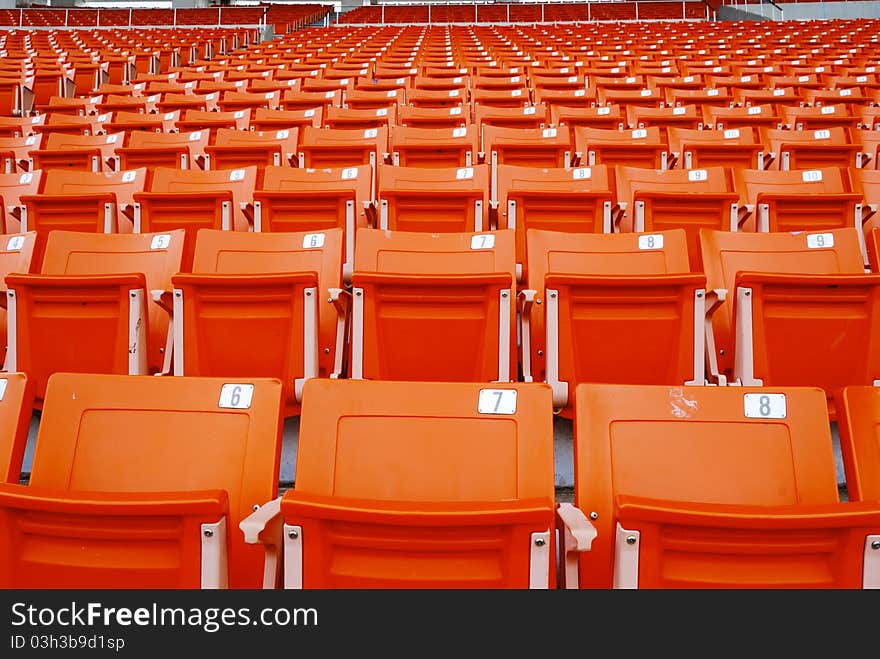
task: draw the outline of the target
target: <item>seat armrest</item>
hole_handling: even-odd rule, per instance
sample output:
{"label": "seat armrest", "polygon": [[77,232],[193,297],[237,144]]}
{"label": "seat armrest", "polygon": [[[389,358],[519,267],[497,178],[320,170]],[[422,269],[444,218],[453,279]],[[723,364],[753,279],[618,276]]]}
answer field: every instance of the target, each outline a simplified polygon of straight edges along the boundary
{"label": "seat armrest", "polygon": [[560,548],[562,563],[561,575],[562,585],[565,589],[575,589],[579,588],[578,554],[591,550],[593,541],[598,535],[598,531],[594,525],[580,509],[570,503],[560,503],[556,509],[557,526],[561,532],[562,544]]}
{"label": "seat armrest", "polygon": [[243,531],[246,544],[263,544],[265,551],[263,589],[274,589],[280,584],[283,544],[283,518],[281,512],[281,496],[261,506],[239,523],[239,528]]}
{"label": "seat armrest", "polygon": [[719,386],[723,386],[727,384],[727,380],[726,376],[720,373],[715,345],[712,319],[714,315],[726,299],[728,293],[727,289],[708,289],[705,295],[705,330],[706,356],[709,375]]}

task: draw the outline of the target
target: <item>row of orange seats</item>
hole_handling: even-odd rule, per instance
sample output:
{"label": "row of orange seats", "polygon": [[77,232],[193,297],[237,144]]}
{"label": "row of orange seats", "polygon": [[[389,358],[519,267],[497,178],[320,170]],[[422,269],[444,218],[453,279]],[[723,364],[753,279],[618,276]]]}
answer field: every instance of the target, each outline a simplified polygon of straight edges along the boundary
{"label": "row of orange seats", "polygon": [[0,588],[877,588],[880,584],[880,475],[876,431],[880,421],[880,387],[849,387],[843,392],[840,435],[850,499],[839,501],[828,419],[821,390],[797,387],[701,387],[582,384],[575,389],[575,503],[556,503],[551,390],[547,385],[312,380],[305,384],[295,487],[278,496],[277,483],[282,431],[282,383],[272,378],[142,378],[127,376],[57,374],[50,378],[28,486],[17,482],[31,408],[32,382],[22,374],[0,374]]}
{"label": "row of orange seats", "polygon": [[621,234],[574,234],[531,229],[527,234],[528,269],[517,279],[514,232],[424,233],[359,229],[351,273],[345,273],[343,234],[337,229],[303,233],[264,233],[199,230],[191,266],[184,261],[184,231],[142,234],[99,234],[58,231],[49,233],[40,269],[33,268],[34,233],[3,237],[7,332],[6,369],[28,373],[40,407],[49,375],[56,372],[163,374],[229,377],[276,377],[284,383],[285,414],[298,414],[303,384],[311,378],[471,382],[545,382],[552,386],[554,407],[568,416],[577,384],[592,382],[671,385],[726,384],[822,387],[834,418],[842,387],[880,383],[880,356],[870,338],[878,331],[880,290],[877,250],[880,229],[871,233],[872,273],[866,274],[857,230],[851,228],[793,233],[747,233],[699,230],[701,271],[693,272],[684,230]]}
{"label": "row of orange seats", "polygon": [[[56,229],[108,233],[152,232],[181,229],[186,233],[185,263],[191,263],[195,232],[201,228],[259,232],[308,231],[337,228],[345,232],[346,266],[353,262],[356,229],[370,227],[400,231],[449,232],[513,229],[516,237],[516,259],[519,276],[526,270],[525,236],[530,228],[582,234],[683,229],[691,247],[691,269],[699,272],[698,230],[779,232],[854,227],[868,234],[876,224],[876,211],[880,202],[880,170],[826,167],[818,169],[781,171],[715,167],[679,170],[659,170],[626,166],[609,167],[545,168],[511,164],[429,168],[366,164],[340,168],[278,167],[202,170],[163,167],[130,169],[107,173],[50,169],[0,175],[0,219],[6,232],[33,231],[38,235],[36,268],[40,265],[47,235]],[[171,151],[171,158],[185,159],[187,152]]]}
{"label": "row of orange seats", "polygon": [[446,112],[421,113],[412,125],[388,125],[389,117],[381,111],[334,111],[317,109],[210,112],[195,110],[157,114],[119,112],[95,117],[55,116],[0,120],[0,141],[0,155],[7,173],[58,168],[88,171],[118,171],[121,167],[168,166],[230,169],[251,166],[333,166],[392,163],[404,166],[433,167],[514,164],[537,167],[568,167],[576,165],[623,165],[662,169],[719,166],[760,169],[787,170],[827,167],[877,168],[880,130],[849,130],[839,127],[798,130],[745,126],[715,130],[677,127],[604,128],[610,117],[599,114],[564,115],[561,126],[530,127],[539,121],[528,115],[489,111],[477,114],[482,123],[454,126],[461,118]]}

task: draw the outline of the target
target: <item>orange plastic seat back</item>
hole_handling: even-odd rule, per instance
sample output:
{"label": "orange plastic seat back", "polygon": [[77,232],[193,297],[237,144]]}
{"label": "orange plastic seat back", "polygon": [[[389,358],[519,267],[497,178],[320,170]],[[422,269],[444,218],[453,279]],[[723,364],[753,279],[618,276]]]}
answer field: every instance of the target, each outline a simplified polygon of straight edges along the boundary
{"label": "orange plastic seat back", "polygon": [[3,204],[4,228],[4,233],[11,233],[20,230],[20,208],[22,204],[21,197],[33,195],[38,193],[43,179],[43,173],[40,169],[32,172],[0,174],[0,200]]}
{"label": "orange plastic seat back", "polygon": [[680,170],[659,170],[618,166],[615,171],[616,196],[619,203],[626,203],[626,215],[620,223],[621,231],[650,232],[682,228],[686,231],[692,271],[697,272],[702,270],[699,248],[699,229],[704,228],[735,231],[738,227],[737,204],[740,198],[731,188],[727,171],[721,167]]}
{"label": "orange plastic seat back", "polygon": [[710,106],[704,106],[704,113],[705,123],[712,126],[716,129],[728,129],[750,127],[756,128],[765,127],[775,128],[781,124],[781,120],[774,106],[769,104],[753,105],[746,107],[736,107],[730,108]]}
{"label": "orange plastic seat back", "polygon": [[750,127],[734,128],[723,130],[700,130],[671,127],[668,130],[669,148],[671,152],[679,154],[679,161],[684,168],[706,168],[718,166],[732,168],[761,169],[759,157],[763,147],[755,138],[754,130]]}
{"label": "orange plastic seat back", "polygon": [[399,122],[401,126],[436,129],[466,127],[471,124],[469,107],[456,106],[447,108],[418,108],[407,105],[400,108]]}
{"label": "orange plastic seat back", "polygon": [[537,129],[521,128],[510,128],[495,126],[484,126],[482,145],[487,159],[494,166],[505,164],[552,168],[567,167],[573,162],[573,150],[568,131],[554,127]]}
{"label": "orange plastic seat back", "polygon": [[90,172],[103,171],[107,169],[105,162],[114,155],[115,148],[122,146],[125,134],[120,132],[104,135],[85,135],[57,133],[47,135],[41,149],[29,152],[34,161],[34,166],[39,169],[69,169]]}
{"label": "orange plastic seat back", "polygon": [[54,230],[100,233],[131,232],[132,222],[126,213],[134,202],[134,196],[144,190],[147,172],[145,168],[115,172],[84,172],[60,170],[50,170],[44,173],[41,193],[21,198],[28,212],[22,229],[37,231],[35,258],[37,263],[42,263],[47,236]]}
{"label": "orange plastic seat back", "polygon": [[372,170],[368,164],[357,167],[330,169],[318,169],[279,167],[266,167],[262,188],[254,191],[254,231],[283,232],[304,232],[338,228],[344,230],[344,252],[349,271],[353,263],[356,230],[367,226],[372,221],[374,212],[372,201]]}
{"label": "orange plastic seat back", "polygon": [[473,117],[473,123],[482,129],[486,126],[491,126],[515,128],[540,128],[548,123],[548,114],[545,106],[505,107],[494,107],[482,105],[477,105],[474,110]]}
{"label": "orange plastic seat back", "polygon": [[359,130],[363,131],[373,128],[389,128],[396,123],[397,105],[389,105],[375,109],[356,109],[349,107],[343,108],[332,106],[325,109],[324,116],[324,125],[330,129]]}
{"label": "orange plastic seat back", "polygon": [[[844,386],[880,384],[880,347],[871,340],[880,330],[880,275],[843,276],[837,275],[758,273],[740,271],[737,275],[734,292],[734,375],[745,384],[763,384],[767,386],[821,386],[830,399],[835,399]],[[804,359],[808,353],[813,359]]]}
{"label": "orange plastic seat back", "polygon": [[4,175],[17,172],[19,168],[24,165],[29,156],[29,152],[35,149],[39,149],[43,137],[40,135],[33,135],[8,137],[0,135],[0,152],[2,152],[4,160],[2,161]]}
{"label": "orange plastic seat back", "polygon": [[839,128],[844,129],[855,128],[860,118],[852,113],[848,103],[844,103],[840,97],[827,97],[816,104],[816,91],[812,95],[808,93],[804,94],[805,100],[811,103],[812,107],[782,107],[782,113],[786,124],[797,130],[819,130],[825,128]]}
{"label": "orange plastic seat back", "polygon": [[21,471],[33,408],[33,388],[24,373],[1,373],[0,378],[0,483],[9,483],[18,484],[21,477]]}
{"label": "orange plastic seat back", "polygon": [[[700,237],[703,264],[706,275],[708,289],[725,289],[728,295],[712,318],[716,358],[721,374],[733,375],[734,334],[733,315],[736,302],[736,279],[739,272],[759,272],[806,275],[855,275],[865,273],[857,232],[853,229],[840,229],[814,233],[769,233],[727,232],[701,230]],[[814,345],[810,350],[811,354],[828,341],[826,337],[818,346]]]}
{"label": "orange plastic seat back", "polygon": [[611,217],[612,195],[608,169],[602,165],[574,169],[556,168],[551,169],[510,165],[499,165],[497,172],[498,223],[500,228],[516,229],[516,262],[522,265],[519,279],[526,274],[527,265],[526,234],[531,229],[580,233],[610,233],[612,229]]}
{"label": "orange plastic seat back", "polygon": [[599,107],[576,107],[551,105],[551,120],[554,125],[567,127],[569,131],[571,144],[575,144],[575,130],[577,126],[590,127],[604,129],[616,129],[626,124],[627,119],[624,108],[619,105],[615,105]]}
{"label": "orange plastic seat back", "polygon": [[665,168],[667,148],[663,141],[659,128],[655,127],[630,130],[610,130],[585,127],[575,127],[576,151],[580,154],[581,162],[589,166],[597,164],[614,165],[624,165],[657,169]]}
{"label": "orange plastic seat back", "polygon": [[261,168],[268,166],[290,166],[292,160],[296,155],[298,130],[282,129],[264,132],[232,130],[220,128],[217,132],[213,145],[205,148],[211,159],[210,169],[230,169],[247,167],[252,165]]}
{"label": "orange plastic seat back", "polygon": [[355,378],[388,380],[506,382],[515,378],[515,347],[514,304],[509,304],[514,288],[514,237],[512,231],[498,231],[491,233],[417,233],[363,229],[358,234],[353,278],[352,345],[351,375]]}
{"label": "orange plastic seat back", "polygon": [[252,166],[238,169],[205,171],[156,168],[153,173],[149,191],[135,195],[136,206],[135,229],[146,232],[162,232],[180,228],[186,230],[186,243],[184,251],[184,268],[188,269],[191,264],[196,230],[203,228],[244,231],[248,229],[248,222],[242,206],[251,200],[256,184],[257,168]]}
{"label": "orange plastic seat back", "polygon": [[446,128],[396,127],[392,130],[390,148],[393,165],[411,167],[467,167],[476,163],[479,150],[477,130],[472,126],[464,127],[457,126]]}
{"label": "orange plastic seat back", "polygon": [[318,127],[323,125],[323,109],[319,107],[296,110],[274,110],[263,108],[257,108],[254,112],[250,124],[253,130],[260,131],[268,131],[298,128],[298,133],[304,126],[311,126]]}
{"label": "orange plastic seat back", "polygon": [[880,387],[851,386],[845,388],[837,401],[837,416],[842,453],[846,477],[847,495],[850,501],[880,501],[880,431]]}
{"label": "orange plastic seat back", "polygon": [[168,320],[151,302],[151,290],[168,290],[171,275],[179,270],[183,237],[180,232],[157,234],[98,235],[56,231],[50,237],[40,275],[10,274],[5,278],[10,294],[7,311],[16,322],[9,326],[8,367],[27,372],[34,382],[36,405],[41,406],[48,377],[55,372],[142,374],[159,371],[162,367]]}
{"label": "orange plastic seat back", "polygon": [[116,150],[123,168],[144,166],[153,169],[160,167],[186,169],[195,168],[195,164],[203,157],[210,138],[210,132],[206,130],[180,133],[155,133],[143,131],[131,132],[125,146]]}
{"label": "orange plastic seat back", "polygon": [[477,165],[473,167],[448,168],[397,167],[389,165],[379,165],[378,173],[379,228],[395,231],[459,232],[466,231],[480,231],[489,226],[489,196],[490,177],[488,165]]}
{"label": "orange plastic seat back", "polygon": [[655,384],[704,383],[704,347],[702,330],[705,304],[705,276],[689,273],[686,239],[683,230],[641,234],[571,234],[531,229],[528,233],[529,266],[527,303],[523,312],[523,372],[528,381],[545,381],[554,388],[554,406],[566,409],[573,401],[574,388],[581,382],[605,382]]}
{"label": "orange plastic seat back", "polygon": [[809,170],[782,171],[737,169],[733,171],[735,186],[740,195],[742,203],[754,206],[754,219],[746,224],[747,228],[773,232],[830,229],[861,226],[861,213],[857,211],[857,205],[862,202],[862,196],[854,190],[848,170],[834,167]]}
{"label": "orange plastic seat back", "polygon": [[[330,298],[342,287],[342,229],[328,229],[313,233],[272,233],[226,232],[203,229],[199,231],[192,274],[177,274],[172,278],[175,298],[175,326],[180,338],[175,341],[175,375],[241,377],[248,375],[279,378],[284,384],[284,400],[289,415],[298,412],[302,382],[310,377],[328,377],[341,372],[345,314],[340,315]],[[252,347],[242,351],[243,340]]]}
{"label": "orange plastic seat back", "polygon": [[388,143],[388,128],[348,129],[320,129],[306,126],[300,134],[300,167],[321,168],[353,167],[369,163],[375,167],[382,162]]}
{"label": "orange plastic seat back", "polygon": [[555,546],[551,532],[553,498],[553,454],[550,391],[542,385],[378,382],[314,380],[306,384],[297,461],[297,485],[281,499],[285,526],[287,547],[286,586],[304,588],[518,588],[555,586],[552,555],[543,557],[543,549]]}
{"label": "orange plastic seat back", "polygon": [[876,531],[880,510],[877,504],[839,503],[830,430],[821,390],[804,388],[683,387],[584,385],[577,390],[575,442],[575,502],[581,510],[594,513],[598,534],[590,551],[581,554],[578,567],[580,587],[707,588],[863,587],[867,535]]}
{"label": "orange plastic seat back", "polygon": [[637,128],[642,128],[654,126],[664,130],[675,127],[697,129],[702,123],[702,114],[699,110],[697,105],[690,104],[682,106],[657,108],[632,105],[627,105],[627,113],[629,124]]}
{"label": "orange plastic seat back", "polygon": [[184,114],[184,119],[176,123],[181,132],[188,132],[202,130],[209,130],[213,136],[221,128],[246,130],[249,124],[251,109],[228,111],[219,111],[188,109]]}
{"label": "orange plastic seat back", "polygon": [[[4,588],[195,588],[205,585],[200,564],[208,552],[228,555],[228,586],[255,589],[263,582],[260,551],[245,544],[237,530],[239,520],[276,495],[281,443],[280,382],[248,378],[238,381],[202,378],[162,378],[60,374],[52,377],[40,426],[29,487],[7,486],[0,490],[0,528],[3,534],[0,582]],[[227,582],[227,570],[218,570],[215,586]]]}
{"label": "orange plastic seat back", "polygon": [[218,104],[223,111],[233,111],[243,109],[249,109],[252,111],[258,108],[262,108],[277,109],[280,102],[280,92],[276,91],[269,91],[260,93],[233,91],[223,91]]}
{"label": "orange plastic seat back", "polygon": [[813,169],[833,167],[856,167],[856,154],[859,150],[858,146],[850,142],[847,130],[841,127],[832,127],[810,130],[787,130],[762,128],[762,141],[767,149],[777,156],[772,166],[775,169]]}

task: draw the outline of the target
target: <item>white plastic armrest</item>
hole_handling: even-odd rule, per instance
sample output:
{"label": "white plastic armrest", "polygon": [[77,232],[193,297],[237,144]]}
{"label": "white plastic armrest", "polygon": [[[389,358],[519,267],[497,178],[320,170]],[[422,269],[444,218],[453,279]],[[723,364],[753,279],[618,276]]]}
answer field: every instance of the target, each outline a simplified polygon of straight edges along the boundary
{"label": "white plastic armrest", "polygon": [[596,528],[580,509],[569,503],[561,503],[556,507],[557,529],[560,525],[561,543],[560,553],[561,563],[560,578],[562,586],[566,589],[576,589],[580,588],[579,577],[579,554],[591,550],[593,540],[597,537],[598,533]]}
{"label": "white plastic armrest", "polygon": [[531,371],[531,345],[530,316],[532,304],[534,303],[537,293],[535,289],[524,289],[519,293],[520,305],[522,355],[523,374],[524,382],[533,382]]}
{"label": "white plastic armrest", "polygon": [[280,508],[281,496],[258,508],[239,523],[239,527],[243,531],[246,544],[264,544],[265,554],[263,585],[263,589],[274,589],[278,584],[282,562],[283,532],[283,519]]}
{"label": "white plastic armrest", "polygon": [[[239,525],[244,534],[246,544],[281,544],[282,517],[280,508],[281,496],[261,506],[241,521]],[[277,530],[277,539],[275,536]]]}
{"label": "white plastic armrest", "polygon": [[620,231],[620,225],[626,213],[628,202],[619,202],[613,206],[611,211],[612,217],[612,232],[616,233]]}
{"label": "white plastic armrest", "polygon": [[566,531],[566,545],[563,550],[567,553],[572,551],[581,552],[591,551],[592,542],[599,535],[597,529],[582,511],[571,503],[559,503],[556,512]]}
{"label": "white plastic armrest", "polygon": [[329,300],[333,305],[337,313],[337,324],[336,347],[334,365],[334,369],[330,376],[331,379],[337,379],[341,376],[343,355],[345,342],[345,331],[349,305],[350,293],[344,289],[340,288],[328,288]]}
{"label": "white plastic armrest", "polygon": [[712,319],[715,313],[726,299],[727,293],[727,289],[711,289],[706,292],[705,300],[706,304],[705,330],[706,352],[710,378],[715,380],[719,386],[724,386],[728,383],[726,376],[720,373],[718,364],[714,338],[714,333]]}
{"label": "white plastic armrest", "polygon": [[374,200],[363,200],[362,202],[364,214],[366,216],[368,225],[371,228],[376,228],[378,225],[378,219],[377,215],[376,204]]}
{"label": "white plastic armrest", "polygon": [[751,217],[754,212],[755,206],[752,204],[740,204],[738,207],[738,225],[741,227],[748,218]]}
{"label": "white plastic armrest", "polygon": [[171,292],[162,290],[151,290],[150,293],[153,301],[169,315],[169,322],[163,359],[162,371],[156,374],[158,376],[166,376],[172,374],[173,364],[173,344],[174,329],[173,306],[172,296]]}

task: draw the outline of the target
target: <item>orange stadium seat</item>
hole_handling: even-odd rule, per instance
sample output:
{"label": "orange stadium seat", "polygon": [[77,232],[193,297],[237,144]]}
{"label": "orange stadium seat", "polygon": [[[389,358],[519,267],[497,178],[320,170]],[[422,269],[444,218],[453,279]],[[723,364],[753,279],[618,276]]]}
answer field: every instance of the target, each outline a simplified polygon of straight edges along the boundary
{"label": "orange stadium seat", "polygon": [[125,133],[117,133],[102,135],[82,135],[58,133],[48,134],[40,149],[28,152],[29,157],[33,159],[35,169],[68,169],[94,172],[111,171],[115,168],[109,164],[115,160],[115,149],[123,144]]}
{"label": "orange stadium seat", "polygon": [[772,160],[769,167],[780,170],[811,169],[830,167],[855,167],[857,163],[856,156],[860,146],[850,143],[847,131],[839,126],[834,128],[811,130],[790,130],[762,129],[762,141],[768,151]]}
{"label": "orange stadium seat", "polygon": [[622,231],[653,232],[680,228],[685,230],[692,272],[702,271],[699,247],[699,232],[702,227],[735,232],[739,228],[738,195],[732,190],[727,172],[723,167],[681,170],[659,170],[618,166],[615,171],[616,198],[619,207],[626,212],[616,219],[617,228]]}
{"label": "orange stadium seat", "polygon": [[42,182],[43,172],[38,170],[19,173],[0,174],[0,217],[3,221],[3,233],[14,233],[20,229],[22,217],[26,215],[26,209],[21,200],[21,196],[33,195],[38,193]]}
{"label": "orange stadium seat", "polygon": [[575,387],[582,382],[600,382],[683,385],[705,383],[704,323],[706,303],[706,276],[690,273],[685,233],[680,229],[656,233],[606,235],[561,233],[531,229],[527,235],[529,258],[527,286],[521,293],[523,375],[526,382],[542,381],[552,385],[554,406],[559,409],[570,407]]}
{"label": "orange stadium seat", "polygon": [[298,129],[283,129],[264,132],[233,130],[221,128],[217,131],[213,145],[206,146],[207,164],[205,169],[231,169],[256,166],[261,170],[268,166],[291,166],[295,163],[298,135]]}
{"label": "orange stadium seat", "polygon": [[[284,554],[284,588],[552,588],[556,586],[555,563],[552,415],[549,388],[537,385],[500,384],[495,387],[464,383],[418,383],[312,380],[306,384],[297,460],[297,485],[277,501],[256,511],[241,523],[247,542],[265,545],[267,574]],[[361,438],[375,438],[366,447]]]}
{"label": "orange stadium seat", "polygon": [[498,228],[515,229],[516,245],[517,279],[521,280],[527,272],[526,234],[531,229],[573,233],[610,233],[612,229],[612,187],[609,170],[603,165],[587,168],[565,169],[561,168],[547,169],[514,165],[499,165],[497,177],[497,200]]}
{"label": "orange stadium seat", "polygon": [[668,148],[662,138],[660,129],[656,127],[628,130],[601,129],[578,126],[575,130],[575,144],[580,164],[590,166],[598,164],[612,165],[626,165],[636,167],[645,167],[653,169],[666,169],[668,164]]}
{"label": "orange stadium seat", "polygon": [[198,110],[188,109],[184,114],[184,118],[176,123],[176,127],[182,132],[189,132],[205,130],[210,131],[212,138],[220,128],[247,130],[250,120],[251,110],[221,111]]}
{"label": "orange stadium seat", "polygon": [[9,137],[16,136],[25,136],[37,134],[39,130],[46,122],[47,115],[43,114],[29,117],[0,117],[0,135]]}
{"label": "orange stadium seat", "polygon": [[880,275],[865,275],[858,231],[851,228],[814,232],[786,233],[738,233],[701,230],[702,257],[709,289],[726,291],[725,302],[717,306],[707,330],[711,373],[721,382],[730,377],[745,385],[784,386],[813,386],[823,388],[832,402],[844,386],[880,384],[880,350],[867,338],[877,333],[880,320]]}
{"label": "orange stadium seat", "polygon": [[575,444],[575,508],[561,510],[560,532],[568,539],[568,518],[576,530],[585,523],[588,510],[597,535],[588,549],[564,550],[561,570],[566,588],[849,588],[876,587],[867,564],[868,548],[880,525],[880,506],[875,502],[839,501],[831,437],[822,392],[812,388],[686,387],[583,384],[577,389]]}
{"label": "orange stadium seat", "polygon": [[467,127],[470,123],[470,112],[467,106],[455,106],[447,108],[421,108],[410,106],[402,106],[400,111],[398,120],[401,126],[415,128],[450,128]]}
{"label": "orange stadium seat", "polygon": [[329,107],[324,111],[324,126],[331,129],[358,130],[364,131],[370,129],[382,128],[388,129],[396,123],[397,105],[375,109],[360,109]]}
{"label": "orange stadium seat", "polygon": [[147,167],[149,171],[159,167],[186,169],[204,168],[205,152],[209,142],[210,131],[199,131],[176,133],[159,133],[136,131],[129,133],[125,145],[117,147],[116,152],[122,168]]}
{"label": "orange stadium seat", "polygon": [[751,127],[735,128],[724,130],[699,130],[672,127],[668,128],[668,141],[671,157],[675,159],[679,166],[688,169],[720,166],[731,168],[764,169],[763,145],[755,139],[754,131]]}
{"label": "orange stadium seat", "polygon": [[794,231],[851,227],[861,228],[862,218],[862,195],[856,192],[848,170],[832,167],[822,169],[785,171],[733,169],[735,188],[740,195],[742,210],[753,215],[747,226],[762,231]]}
{"label": "orange stadium seat", "polygon": [[131,232],[134,197],[145,188],[146,168],[115,172],[84,172],[64,170],[49,170],[43,173],[42,189],[38,194],[22,195],[20,200],[24,207],[21,224],[21,231],[35,231],[37,235],[34,257],[36,264],[41,264],[48,234],[56,229],[100,233]]}
{"label": "orange stadium seat", "polygon": [[489,233],[418,233],[361,229],[358,233],[352,282],[353,290],[350,375],[356,379],[480,382],[508,382],[516,379],[516,350],[515,311],[514,238],[512,230]]}
{"label": "orange stadium seat", "polygon": [[0,485],[0,530],[4,557],[0,567],[0,588],[257,588],[263,583],[262,552],[244,542],[237,525],[258,506],[276,497],[281,448],[280,381],[259,379],[157,378],[59,373],[51,379],[39,430],[29,486]]}
{"label": "orange stadium seat", "polygon": [[300,132],[299,167],[328,168],[353,167],[365,164],[369,164],[375,167],[384,162],[388,147],[388,128],[354,129],[321,129],[307,126]]}
{"label": "orange stadium seat", "polygon": [[154,170],[148,191],[134,194],[134,231],[159,232],[182,228],[187,232],[184,250],[183,267],[188,270],[191,266],[196,231],[201,228],[246,231],[249,227],[248,207],[251,202],[256,184],[257,168],[253,166],[241,169],[204,171],[175,169],[159,167]]}
{"label": "orange stadium seat", "polygon": [[33,163],[29,157],[29,152],[35,149],[39,149],[41,140],[43,139],[41,135],[6,137],[0,136],[0,156],[3,160],[3,173],[14,173],[19,170],[26,171],[33,169]]}
{"label": "orange stadium seat", "polygon": [[849,500],[854,501],[880,501],[880,444],[878,444],[878,426],[880,426],[880,388],[874,387],[853,386],[845,388],[839,401],[837,418]]}
{"label": "orange stadium seat", "polygon": [[545,106],[530,106],[511,108],[500,108],[480,105],[475,108],[473,116],[473,123],[480,127],[481,134],[484,126],[492,126],[514,128],[543,128],[548,122],[548,114]]}
{"label": "orange stadium seat", "polygon": [[770,128],[775,129],[782,125],[782,120],[776,112],[775,107],[771,105],[753,105],[745,107],[728,107],[703,106],[705,127],[711,127],[717,130],[751,127],[756,129],[761,128]]}
{"label": "orange stadium seat", "polygon": [[482,147],[486,162],[492,165],[493,171],[497,172],[497,167],[504,164],[525,165],[534,167],[551,168],[569,167],[574,164],[574,151],[568,131],[558,129],[554,127],[534,129],[524,128],[511,128],[487,125],[483,128]]}
{"label": "orange stadium seat", "polygon": [[306,126],[319,127],[323,125],[323,108],[315,108],[295,110],[273,110],[262,108],[256,109],[251,119],[250,124],[251,129],[257,131],[268,131],[297,129],[298,133]]}
{"label": "orange stadium seat", "polygon": [[390,151],[393,165],[408,167],[469,167],[477,163],[477,155],[479,151],[478,136],[475,127],[430,128],[395,126],[390,133]]}
{"label": "orange stadium seat", "polygon": [[455,232],[489,230],[490,173],[487,165],[477,165],[473,167],[449,168],[396,167],[392,165],[380,165],[378,169],[378,228],[399,231]]}
{"label": "orange stadium seat", "polygon": [[7,355],[7,369],[25,371],[34,382],[36,405],[41,406],[49,376],[57,372],[145,374],[166,370],[167,317],[151,301],[153,291],[169,290],[172,275],[180,270],[183,245],[183,231],[156,234],[106,234],[54,231],[48,237],[40,274],[11,273],[6,276],[9,345]]}
{"label": "orange stadium seat", "polygon": [[[284,382],[283,397],[286,414],[298,414],[304,381],[316,377],[337,377],[341,374],[347,309],[342,293],[342,230],[328,229],[315,233],[270,233],[228,232],[203,229],[198,232],[192,274],[181,273],[173,276],[174,375],[225,377],[274,377]],[[252,346],[242,351],[242,338]]]}

